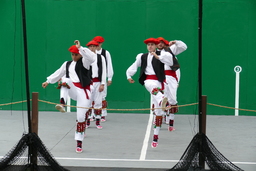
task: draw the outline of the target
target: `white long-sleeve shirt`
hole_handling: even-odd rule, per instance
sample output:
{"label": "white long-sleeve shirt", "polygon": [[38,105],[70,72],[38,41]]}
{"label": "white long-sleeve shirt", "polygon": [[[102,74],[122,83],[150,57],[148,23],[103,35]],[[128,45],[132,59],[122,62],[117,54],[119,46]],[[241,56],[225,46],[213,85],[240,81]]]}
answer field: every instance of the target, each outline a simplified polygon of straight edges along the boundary
{"label": "white long-sleeve shirt", "polygon": [[[104,84],[105,86],[106,82],[106,63],[105,59],[101,54],[102,64],[102,73],[101,80],[101,84]],[[98,77],[98,69],[99,69],[97,64],[98,62],[98,58],[96,58],[96,60],[91,64],[92,68],[92,78],[94,78]]]}
{"label": "white long-sleeve shirt", "polygon": [[171,51],[172,51],[175,56],[181,53],[187,49],[187,45],[183,42],[179,40],[176,40],[176,43],[170,46]]}
{"label": "white long-sleeve shirt", "polygon": [[[136,61],[127,69],[126,73],[127,79],[131,78],[137,71],[138,67],[141,67],[141,56],[144,54],[142,53],[141,53],[136,56]],[[167,65],[173,66],[173,62],[172,55],[168,52],[163,52],[163,50],[159,56],[159,60],[163,63]],[[155,75],[152,64],[152,60],[154,57],[154,56],[150,54],[152,53],[148,53],[147,65],[145,70],[145,74],[148,75]]]}
{"label": "white long-sleeve shirt", "polygon": [[[112,62],[111,56],[109,52],[109,51],[106,50],[106,66],[107,64],[106,73],[107,71],[106,76],[108,80],[108,81],[112,81],[113,76],[114,74]],[[97,55],[98,54],[101,54],[102,52],[102,47],[100,50],[96,50]]]}
{"label": "white long-sleeve shirt", "polygon": [[[175,56],[181,53],[187,49],[187,45],[183,42],[179,40],[176,40],[176,43],[171,46],[170,47],[171,50]],[[176,72],[177,78],[179,83],[180,79],[180,70],[179,68]],[[165,65],[165,70],[171,70],[171,67],[169,65]]]}
{"label": "white long-sleeve shirt", "polygon": [[[92,52],[92,51],[87,48],[83,47],[80,47],[79,50],[79,52],[82,56],[82,62],[84,67],[89,70],[90,69],[90,65],[96,60],[96,54]],[[66,74],[66,65],[67,61],[65,61],[59,69],[54,72],[54,73],[47,77],[47,81],[45,82],[52,84],[56,83],[56,82]],[[80,82],[80,81],[77,75],[75,70],[76,62],[77,61],[72,61],[69,67],[69,75],[72,82]]]}
{"label": "white long-sleeve shirt", "polygon": [[[183,42],[179,40],[176,40],[176,43],[171,46],[170,47],[170,48],[172,52],[176,57],[177,59],[177,55],[181,53],[187,49],[187,45]],[[170,66],[172,65],[165,65],[165,70],[171,70]],[[162,51],[166,52],[163,48]]]}

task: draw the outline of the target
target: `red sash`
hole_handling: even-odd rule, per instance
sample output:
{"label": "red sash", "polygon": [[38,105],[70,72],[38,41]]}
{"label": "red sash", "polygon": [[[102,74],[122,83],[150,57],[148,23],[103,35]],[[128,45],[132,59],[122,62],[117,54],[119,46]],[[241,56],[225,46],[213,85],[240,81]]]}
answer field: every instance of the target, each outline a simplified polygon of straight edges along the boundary
{"label": "red sash", "polygon": [[165,75],[171,76],[174,77],[178,82],[178,79],[175,71],[173,70],[165,70]]}
{"label": "red sash", "polygon": [[[157,76],[155,75],[146,75],[146,80],[158,80]],[[162,83],[161,81],[161,87],[162,85],[161,90],[164,90],[164,85],[165,79]]]}
{"label": "red sash", "polygon": [[89,98],[88,94],[86,90],[89,90],[90,92],[90,86],[91,84],[84,87],[83,88],[80,82],[73,82],[74,85],[79,88],[83,89],[86,95],[86,98],[89,99]]}
{"label": "red sash", "polygon": [[94,82],[100,82],[99,78],[97,77],[96,77],[91,80]]}

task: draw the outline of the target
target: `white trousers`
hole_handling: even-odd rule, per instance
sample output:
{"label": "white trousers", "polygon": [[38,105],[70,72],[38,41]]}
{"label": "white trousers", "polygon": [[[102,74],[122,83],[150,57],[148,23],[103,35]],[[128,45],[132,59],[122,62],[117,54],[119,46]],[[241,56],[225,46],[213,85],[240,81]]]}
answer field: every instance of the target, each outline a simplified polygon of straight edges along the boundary
{"label": "white trousers", "polygon": [[[93,87],[91,84],[90,89],[85,91],[85,90],[77,87],[73,84],[69,78],[64,78],[63,76],[62,81],[62,82],[66,82],[70,87],[70,89],[67,88],[62,86],[61,89],[61,99],[62,97],[65,101],[65,103],[67,99],[67,95],[72,99],[76,101],[76,106],[81,107],[87,107],[85,108],[77,108],[77,122],[85,122],[85,115],[88,109],[85,109],[90,107],[92,102],[91,99],[92,96],[91,91],[93,91]],[[75,135],[75,140],[83,141],[84,137],[84,132],[77,132],[76,130]],[[89,99],[87,99],[86,94],[88,95]]]}
{"label": "white trousers", "polygon": [[[93,88],[91,101],[94,101],[94,108],[98,109],[102,108],[102,101],[103,91],[101,92],[99,92],[99,88],[101,84],[100,82],[93,82]],[[99,115],[95,116],[95,117],[100,119],[100,115]],[[106,86],[105,84],[104,88]]]}
{"label": "white trousers", "polygon": [[[153,88],[158,88],[158,87],[162,88],[161,82],[160,82],[157,80],[145,80],[144,83],[144,85],[147,90],[150,94],[151,96]],[[152,101],[154,105],[155,108],[161,108],[161,104],[160,103],[162,100],[164,96],[161,92],[159,92],[155,95],[152,95],[153,101]],[[158,116],[162,116],[164,113],[165,112],[161,109],[156,109],[154,110],[156,115]]]}
{"label": "white trousers", "polygon": [[104,87],[104,90],[102,92],[102,100],[106,100],[105,99],[107,95],[107,89],[108,85],[107,87],[107,81]]}
{"label": "white trousers", "polygon": [[[107,84],[107,80],[106,82],[106,86],[105,84],[104,89],[102,93],[102,101],[105,100],[106,100],[107,92],[107,86],[108,88]],[[104,109],[102,111],[102,116],[107,116],[107,111],[108,110]]]}
{"label": "white trousers", "polygon": [[169,104],[174,105],[178,103],[177,100],[177,95],[178,83],[176,79],[174,77],[166,75],[166,78],[165,91],[164,90],[165,95],[168,99]]}

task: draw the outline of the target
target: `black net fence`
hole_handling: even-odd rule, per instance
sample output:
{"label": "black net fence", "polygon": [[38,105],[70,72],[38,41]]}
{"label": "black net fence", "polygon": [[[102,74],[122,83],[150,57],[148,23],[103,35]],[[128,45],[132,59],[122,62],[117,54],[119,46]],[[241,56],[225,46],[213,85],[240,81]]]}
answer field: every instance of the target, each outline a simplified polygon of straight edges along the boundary
{"label": "black net fence", "polygon": [[59,165],[49,152],[38,136],[34,133],[30,133],[28,134],[24,134],[20,140],[0,161],[0,170],[3,171],[69,171],[63,167]]}
{"label": "black net fence", "polygon": [[197,133],[194,137],[185,151],[178,163],[172,168],[167,171],[203,171],[204,169],[199,163],[199,157],[202,156],[209,167],[211,171],[244,171],[238,167],[231,162],[221,154],[207,137],[205,134],[201,134]]}

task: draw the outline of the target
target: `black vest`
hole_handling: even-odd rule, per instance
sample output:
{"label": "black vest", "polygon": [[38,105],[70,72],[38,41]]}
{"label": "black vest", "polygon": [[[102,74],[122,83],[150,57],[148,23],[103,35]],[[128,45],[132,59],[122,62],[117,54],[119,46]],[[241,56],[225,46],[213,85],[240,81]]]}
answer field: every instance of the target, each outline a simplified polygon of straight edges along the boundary
{"label": "black vest", "polygon": [[104,56],[106,63],[106,67],[107,65],[107,61],[106,54],[106,50],[104,49],[102,49],[101,55]]}
{"label": "black vest", "polygon": [[[91,71],[85,68],[84,67],[82,62],[82,58],[81,58],[76,62],[75,71],[79,79],[82,86],[83,87],[84,87],[91,84],[92,79],[91,76]],[[69,67],[72,61],[68,61],[66,65],[66,77],[69,78]]]}
{"label": "black vest", "polygon": [[174,65],[170,66],[172,70],[176,71],[177,70],[180,68],[180,64],[179,64],[177,59],[169,47],[167,48],[164,49],[164,50],[172,54],[173,58],[173,64]]}
{"label": "black vest", "polygon": [[[154,57],[153,57],[152,61],[152,65],[156,76],[157,76],[159,82],[164,82],[165,79],[164,64],[159,60]],[[140,74],[139,83],[143,85],[144,85],[144,82],[146,78],[145,70],[147,66],[147,62],[148,58],[147,59],[148,53],[146,53],[141,56],[141,65]],[[156,51],[156,54],[159,55],[160,55],[161,51]]]}
{"label": "black vest", "polygon": [[102,79],[102,70],[103,72],[102,67],[102,59],[100,54],[97,54],[97,59],[98,73],[98,78],[100,81],[101,83]]}

